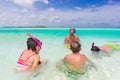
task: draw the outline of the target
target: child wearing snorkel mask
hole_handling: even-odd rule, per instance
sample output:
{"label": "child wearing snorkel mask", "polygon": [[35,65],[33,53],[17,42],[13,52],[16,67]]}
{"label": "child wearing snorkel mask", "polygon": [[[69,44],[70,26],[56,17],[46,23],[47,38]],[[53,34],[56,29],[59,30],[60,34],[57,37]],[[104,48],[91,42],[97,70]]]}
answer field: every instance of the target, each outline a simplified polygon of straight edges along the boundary
{"label": "child wearing snorkel mask", "polygon": [[27,49],[22,52],[18,60],[17,65],[18,66],[17,69],[19,71],[32,71],[36,70],[39,66],[47,63],[49,61],[46,60],[40,61],[40,58],[39,53],[42,47],[42,42],[41,42],[36,38],[29,34],[27,34],[30,38],[27,39]]}
{"label": "child wearing snorkel mask", "polygon": [[94,43],[94,41],[91,46],[91,50],[93,54],[99,57],[102,56],[111,56],[109,55],[113,52],[111,51],[116,51],[120,50],[120,46],[118,45],[110,44],[106,44],[102,46],[95,46]]}

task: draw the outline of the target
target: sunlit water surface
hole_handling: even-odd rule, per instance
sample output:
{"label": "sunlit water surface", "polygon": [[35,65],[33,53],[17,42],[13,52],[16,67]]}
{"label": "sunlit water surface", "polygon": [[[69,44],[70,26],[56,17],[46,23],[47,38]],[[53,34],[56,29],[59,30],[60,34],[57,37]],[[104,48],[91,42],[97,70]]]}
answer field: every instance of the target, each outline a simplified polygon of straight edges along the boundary
{"label": "sunlit water surface", "polygon": [[[0,65],[0,79],[3,80],[69,80],[69,78],[65,76],[65,74],[64,73],[59,71],[56,67],[56,63],[66,55],[70,53],[72,53],[69,49],[65,48],[64,41],[65,35],[66,37],[69,33],[69,29],[62,28],[58,29],[54,29],[42,28],[43,29],[35,28],[2,28],[0,31]],[[97,71],[93,70],[91,70],[80,78],[77,80],[119,80],[120,78],[120,51],[114,51],[113,54],[112,53],[110,57],[104,57],[101,59],[97,59],[92,56],[90,50],[92,41],[93,42],[95,42],[95,45],[103,45],[107,43],[111,43],[115,44],[120,45],[120,29],[83,29],[77,28],[76,34],[79,36],[82,43],[82,49],[80,53],[82,53],[84,54],[94,62],[97,68]],[[25,73],[24,72],[22,73],[15,72],[16,63],[18,59],[19,56],[24,49],[26,49],[26,41],[28,37],[25,33],[29,33],[33,35],[43,42],[42,50],[40,52],[41,60],[46,59],[50,60],[49,61],[49,63],[45,66],[41,67],[39,71],[32,75],[28,75]]]}

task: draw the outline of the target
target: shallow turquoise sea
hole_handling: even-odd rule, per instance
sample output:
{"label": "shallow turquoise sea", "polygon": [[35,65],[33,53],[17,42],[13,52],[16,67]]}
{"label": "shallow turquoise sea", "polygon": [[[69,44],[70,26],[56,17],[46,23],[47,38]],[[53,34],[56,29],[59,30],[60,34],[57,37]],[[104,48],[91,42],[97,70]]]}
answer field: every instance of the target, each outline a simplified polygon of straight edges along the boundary
{"label": "shallow turquoise sea", "polygon": [[[1,66],[0,71],[0,79],[3,80],[19,80],[19,76],[21,79],[22,80],[68,80],[70,79],[63,74],[63,73],[56,69],[55,64],[56,66],[56,62],[63,58],[66,55],[70,53],[72,53],[69,49],[65,48],[64,42],[64,38],[69,34],[69,28],[1,28],[0,31],[0,62]],[[84,54],[93,61],[96,65],[98,69],[96,72],[93,70],[90,71],[90,72],[79,79],[77,80],[119,80],[120,78],[120,72],[119,74],[120,68],[120,58],[119,60],[120,51],[116,51],[109,57],[104,57],[101,59],[95,59],[92,55],[91,57],[91,52],[90,50],[92,42],[95,42],[95,45],[101,46],[107,43],[110,43],[120,45],[120,29],[114,28],[76,28],[76,33],[80,38],[82,45],[82,49],[80,53]],[[40,68],[39,75],[36,77],[30,76],[29,78],[22,75],[15,72],[14,69],[16,65],[17,60],[19,56],[24,49],[26,49],[26,41],[28,37],[26,34],[29,33],[31,34],[40,40],[43,44],[42,49],[40,52],[41,60],[46,59],[50,60],[49,61],[49,63],[44,67]]]}
{"label": "shallow turquoise sea", "polygon": [[[16,33],[14,34],[27,33],[34,33],[39,34],[54,35],[59,36],[59,37],[67,35],[69,33],[68,28],[1,28],[0,31],[0,33],[3,33],[1,34],[6,33],[12,34]],[[104,39],[104,37],[111,38],[119,38],[120,30],[119,28],[114,28],[116,29],[112,28],[75,28],[77,29],[76,33],[80,36],[89,36],[90,34],[91,37],[95,36],[96,38],[99,34],[99,37],[103,37]]]}

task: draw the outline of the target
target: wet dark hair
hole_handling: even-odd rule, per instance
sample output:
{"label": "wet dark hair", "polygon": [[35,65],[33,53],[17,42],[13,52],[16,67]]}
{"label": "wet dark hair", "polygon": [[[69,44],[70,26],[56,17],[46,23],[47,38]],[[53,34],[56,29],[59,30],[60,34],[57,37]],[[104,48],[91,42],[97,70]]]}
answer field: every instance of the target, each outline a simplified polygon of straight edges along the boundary
{"label": "wet dark hair", "polygon": [[73,41],[72,43],[71,41],[70,48],[74,54],[74,52],[79,52],[81,48],[81,44],[79,42],[75,41]]}
{"label": "wet dark hair", "polygon": [[32,49],[32,51],[36,51],[36,47],[37,45],[32,38],[28,38],[27,43],[27,49]]}
{"label": "wet dark hair", "polygon": [[95,46],[94,45],[91,49],[91,51],[99,52],[100,51],[99,47]]}

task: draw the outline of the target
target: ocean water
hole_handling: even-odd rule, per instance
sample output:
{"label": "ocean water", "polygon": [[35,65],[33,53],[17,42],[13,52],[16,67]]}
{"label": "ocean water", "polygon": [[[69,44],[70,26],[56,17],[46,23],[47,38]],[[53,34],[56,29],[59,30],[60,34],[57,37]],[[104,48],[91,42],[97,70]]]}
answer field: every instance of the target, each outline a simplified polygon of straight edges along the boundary
{"label": "ocean water", "polygon": [[[65,74],[56,69],[56,63],[66,55],[72,53],[69,49],[65,48],[64,42],[64,38],[69,34],[69,28],[25,28],[1,28],[0,31],[0,65],[0,79],[3,80],[70,80],[69,78],[65,76]],[[97,71],[93,70],[91,70],[80,78],[77,80],[119,80],[120,78],[120,59],[119,54],[120,56],[120,51],[114,51],[113,54],[112,53],[110,57],[104,57],[101,59],[97,59],[92,56],[90,50],[92,42],[95,42],[95,45],[101,46],[107,43],[110,43],[120,45],[120,29],[105,28],[76,28],[76,34],[79,36],[82,43],[82,49],[80,53],[85,54],[88,58],[94,62],[97,68]],[[41,41],[42,41],[43,44],[42,49],[40,52],[41,60],[46,59],[49,61],[47,65],[40,68],[40,70],[34,74],[30,76],[26,75],[26,73],[18,73],[14,70],[19,56],[24,49],[26,49],[26,41],[28,37],[26,34],[29,33],[33,35]]]}

